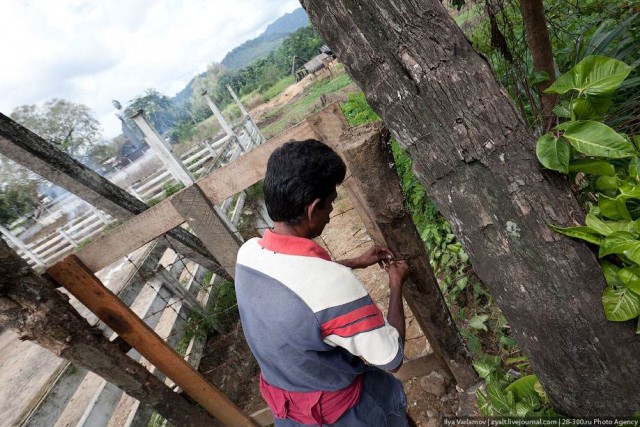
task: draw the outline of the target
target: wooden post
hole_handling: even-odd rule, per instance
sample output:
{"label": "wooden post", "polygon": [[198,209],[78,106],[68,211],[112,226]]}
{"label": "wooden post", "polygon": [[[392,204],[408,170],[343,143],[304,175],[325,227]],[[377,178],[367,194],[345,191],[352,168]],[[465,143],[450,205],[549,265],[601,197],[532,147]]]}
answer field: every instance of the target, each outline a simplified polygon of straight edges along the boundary
{"label": "wooden post", "polygon": [[224,131],[228,136],[235,137],[235,134],[233,130],[226,120],[222,115],[220,111],[205,90],[202,94],[205,98],[206,102],[221,126]]}
{"label": "wooden post", "polygon": [[410,276],[403,289],[403,294],[434,351],[446,364],[460,387],[464,389],[475,383],[477,379],[468,351],[452,319],[435,277],[429,265],[429,259],[422,241],[410,215],[405,206],[398,177],[395,171],[394,161],[388,141],[388,132],[384,132],[381,122],[349,129],[341,136],[338,148],[346,161],[361,200],[384,240],[375,242],[389,247],[397,256],[406,259],[410,266]]}
{"label": "wooden post", "polygon": [[140,110],[131,117],[146,136],[146,140],[165,166],[176,179],[186,186],[193,184],[194,180],[189,171],[182,163],[179,158],[175,155],[167,142],[162,138],[154,127],[144,118],[143,110]]}
{"label": "wooden post", "polygon": [[[171,390],[139,364],[121,351],[117,344],[112,343],[78,314],[63,295],[55,289],[55,285],[30,269],[26,263],[2,241],[0,241],[0,275],[3,279],[0,283],[0,324],[16,331],[23,340],[32,340],[53,353],[93,372],[119,387],[129,395],[151,406],[163,416],[176,425],[193,426],[220,425],[210,415]],[[121,319],[115,318],[116,323]]]}
{"label": "wooden post", "polygon": [[212,385],[196,370],[190,365],[110,291],[95,276],[77,257],[71,255],[48,269],[47,274],[65,288],[118,334],[123,339],[163,373],[178,385],[194,400],[224,424],[232,426],[254,426],[255,424],[236,407],[228,398]]}
{"label": "wooden post", "polygon": [[197,184],[178,193],[171,201],[175,208],[189,224],[197,236],[202,240],[206,247],[216,258],[231,277],[235,277],[235,270],[236,258],[241,242],[234,233],[233,228],[228,225],[228,220],[225,221],[224,214],[218,210],[204,194]]}
{"label": "wooden post", "polygon": [[229,92],[237,105],[239,108],[243,117],[248,116],[249,116],[248,112],[247,111],[244,107],[237,95],[235,93],[230,85],[225,86]]}

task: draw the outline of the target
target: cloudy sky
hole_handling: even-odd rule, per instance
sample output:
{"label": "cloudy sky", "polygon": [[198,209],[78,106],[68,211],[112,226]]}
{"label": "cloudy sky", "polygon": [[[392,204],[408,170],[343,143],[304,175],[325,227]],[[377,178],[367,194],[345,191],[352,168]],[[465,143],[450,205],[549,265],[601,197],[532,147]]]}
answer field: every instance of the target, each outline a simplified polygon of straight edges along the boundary
{"label": "cloudy sky", "polygon": [[0,69],[0,111],[8,116],[15,107],[26,104],[40,104],[51,98],[62,98],[89,106],[101,123],[106,137],[119,134],[119,123],[113,114],[112,99],[125,103],[148,88],[154,88],[171,97],[184,87],[193,76],[205,70],[209,63],[221,60],[228,51],[245,41],[259,35],[270,22],[300,6],[298,0],[110,0],[106,1],[74,0],[0,0],[0,37],[3,41],[3,60]]}

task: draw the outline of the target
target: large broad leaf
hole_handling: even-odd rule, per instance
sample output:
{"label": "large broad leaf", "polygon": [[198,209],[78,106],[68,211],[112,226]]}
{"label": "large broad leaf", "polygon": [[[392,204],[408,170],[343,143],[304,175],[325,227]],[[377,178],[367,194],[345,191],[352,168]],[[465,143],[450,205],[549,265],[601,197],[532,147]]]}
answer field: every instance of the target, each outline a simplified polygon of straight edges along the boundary
{"label": "large broad leaf", "polygon": [[487,384],[486,389],[487,393],[487,397],[495,412],[495,415],[502,416],[507,416],[511,413],[512,409],[515,405],[513,394],[509,392],[505,393],[495,384]]}
{"label": "large broad leaf", "polygon": [[555,170],[566,174],[569,170],[568,168],[570,157],[570,147],[566,140],[561,138],[557,138],[551,134],[545,134],[538,139],[536,147],[536,154],[541,164],[548,169]]}
{"label": "large broad leaf", "polygon": [[626,288],[632,291],[640,296],[640,268],[624,268],[619,271],[618,275],[624,284]]}
{"label": "large broad leaf", "polygon": [[620,180],[617,177],[601,176],[596,180],[596,189],[601,191],[612,190],[617,190],[620,184]]}
{"label": "large broad leaf", "polygon": [[640,185],[633,184],[628,182],[624,182],[623,184],[619,186],[619,189],[622,196],[626,198],[635,198],[640,199]]}
{"label": "large broad leaf", "polygon": [[602,160],[582,159],[571,161],[568,168],[570,172],[582,172],[586,174],[609,176],[615,176],[615,170],[614,166],[610,163]]}
{"label": "large broad leaf", "polygon": [[602,215],[608,218],[615,220],[630,220],[632,219],[631,215],[627,209],[625,202],[625,198],[623,197],[610,198],[602,194],[600,194],[598,198],[598,206]]}
{"label": "large broad leaf", "polygon": [[602,236],[589,227],[585,226],[570,227],[564,228],[551,225],[550,226],[553,230],[566,236],[583,240],[596,245],[600,245],[603,239]]}
{"label": "large broad leaf", "polygon": [[603,96],[612,95],[618,87],[626,78],[633,69],[625,63],[612,58],[593,55],[585,58],[581,61],[568,72],[559,77],[545,92],[550,93],[564,94],[571,90],[575,90],[582,94],[589,96]]}
{"label": "large broad leaf", "polygon": [[577,120],[602,119],[611,106],[612,104],[612,97],[591,97],[589,98],[577,98],[571,101],[571,111],[573,114],[572,119]]}
{"label": "large broad leaf", "polygon": [[625,321],[633,319],[640,315],[640,296],[636,294],[627,288],[621,288],[617,289],[607,287],[603,293],[602,299],[606,318],[611,321]]}
{"label": "large broad leaf", "polygon": [[637,264],[640,264],[640,242],[634,234],[627,232],[622,231],[609,234],[602,242],[599,251],[599,257],[601,258],[610,254],[622,254]]}
{"label": "large broad leaf", "polygon": [[594,121],[578,121],[574,122],[566,122],[556,127],[565,131],[563,135],[577,151],[589,156],[593,156],[609,158],[622,158],[631,157],[637,154],[635,147],[625,138],[606,125],[602,123]]}
{"label": "large broad leaf", "polygon": [[523,400],[530,396],[537,398],[538,396],[534,388],[535,383],[538,381],[536,375],[527,375],[518,379],[505,388],[505,392],[509,391],[513,392],[515,396],[517,401]]}
{"label": "large broad leaf", "polygon": [[497,356],[493,356],[485,354],[480,358],[476,361],[471,363],[481,378],[486,378],[500,366],[501,362],[500,358]]}
{"label": "large broad leaf", "polygon": [[624,287],[624,284],[618,275],[620,268],[606,261],[601,261],[600,264],[608,287],[617,288]]}
{"label": "large broad leaf", "polygon": [[638,221],[603,221],[603,224],[613,231],[611,232],[624,231],[630,232],[638,235]]}
{"label": "large broad leaf", "polygon": [[596,216],[590,211],[585,218],[585,222],[586,226],[591,228],[595,232],[602,235],[606,236],[615,231],[609,227],[606,223]]}

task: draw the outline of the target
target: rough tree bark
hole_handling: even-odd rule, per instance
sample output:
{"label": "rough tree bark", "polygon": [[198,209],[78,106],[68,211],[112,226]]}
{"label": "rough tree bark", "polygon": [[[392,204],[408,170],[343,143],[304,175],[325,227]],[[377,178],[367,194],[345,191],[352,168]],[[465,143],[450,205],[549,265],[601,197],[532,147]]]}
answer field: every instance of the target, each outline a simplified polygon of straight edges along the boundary
{"label": "rough tree bark", "polygon": [[452,373],[458,386],[465,389],[479,381],[471,363],[471,357],[456,327],[429,263],[429,258],[419,234],[409,212],[406,208],[398,176],[394,168],[389,168],[394,162],[387,132],[379,122],[349,129],[341,137],[338,149],[345,159],[350,172],[349,179],[357,192],[380,236],[375,239],[377,243],[385,245],[397,255],[407,260],[410,267],[409,277],[403,288],[403,295],[432,348]]}
{"label": "rough tree bark", "polygon": [[368,100],[412,158],[415,172],[469,253],[476,273],[489,289],[508,319],[517,342],[530,358],[533,368],[558,412],[574,416],[616,415],[629,416],[640,407],[640,342],[631,323],[606,322],[602,309],[601,294],[605,284],[597,260],[587,246],[553,233],[547,224],[569,225],[582,214],[565,180],[552,173],[541,172],[533,152],[534,138],[486,63],[473,49],[438,0],[330,0],[301,0],[313,24],[346,67],[347,71],[364,91]]}
{"label": "rough tree bark", "polygon": [[550,78],[539,83],[538,88],[540,96],[543,118],[547,124],[552,117],[552,111],[556,103],[557,96],[554,94],[547,94],[543,92],[555,81],[555,73],[554,60],[545,17],[543,4],[542,0],[521,0],[520,3],[521,12],[526,32],[527,43],[532,56],[535,71],[545,71]]}
{"label": "rough tree bark", "polygon": [[131,396],[150,406],[166,419],[178,426],[217,426],[221,424],[198,406],[190,403],[182,396],[174,392],[139,363],[133,360],[114,343],[110,342],[100,331],[93,329],[85,319],[81,317],[69,303],[67,297],[55,289],[55,285],[37,274],[0,238],[0,325],[11,328],[19,334],[22,340],[33,340],[56,355],[92,371],[120,388]]}

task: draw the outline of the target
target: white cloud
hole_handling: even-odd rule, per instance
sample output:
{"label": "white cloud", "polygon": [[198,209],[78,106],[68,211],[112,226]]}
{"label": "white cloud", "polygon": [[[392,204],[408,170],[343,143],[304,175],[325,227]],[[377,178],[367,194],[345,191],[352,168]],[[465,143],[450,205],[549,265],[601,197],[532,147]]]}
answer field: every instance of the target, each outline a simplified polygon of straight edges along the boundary
{"label": "white cloud", "polygon": [[238,0],[120,0],[100,1],[78,0],[0,0],[0,36],[3,40],[3,63],[0,69],[0,112],[8,115],[17,106],[42,102],[54,97],[62,98],[89,106],[101,122],[107,137],[119,133],[119,123],[113,115],[111,100],[116,99],[124,103],[151,87],[171,96],[184,87],[193,76],[204,71],[211,62],[220,61],[228,51],[245,41],[260,34],[268,24],[283,14],[300,6],[297,0],[262,1]]}

